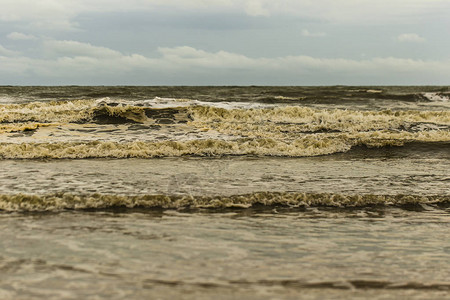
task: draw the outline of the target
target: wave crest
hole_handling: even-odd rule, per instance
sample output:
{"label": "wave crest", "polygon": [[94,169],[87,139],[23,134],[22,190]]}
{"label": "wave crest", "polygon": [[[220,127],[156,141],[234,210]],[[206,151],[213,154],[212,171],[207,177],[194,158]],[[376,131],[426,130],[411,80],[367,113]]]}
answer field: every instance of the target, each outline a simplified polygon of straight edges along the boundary
{"label": "wave crest", "polygon": [[[0,133],[4,133],[0,143],[0,158],[89,158],[106,157],[117,158],[138,157],[143,158],[190,155],[209,156],[232,155],[260,155],[296,157],[322,155],[348,151],[356,146],[380,147],[389,146],[399,146],[413,142],[450,142],[450,111],[369,111],[316,109],[298,106],[238,108],[222,107],[196,102],[170,100],[164,107],[137,106],[111,102],[88,100],[54,102],[0,105]],[[114,134],[98,135],[101,131],[114,130]],[[40,132],[31,138],[25,132]],[[108,123],[111,128],[99,128]],[[135,122],[146,126],[132,126]],[[117,124],[126,124],[118,129]],[[94,132],[88,136],[87,131]]]}
{"label": "wave crest", "polygon": [[49,158],[53,159],[68,158],[74,159],[87,158],[132,158],[176,157],[188,155],[203,156],[244,155],[273,156],[301,157],[323,155],[341,152],[346,152],[357,146],[377,147],[394,146],[402,146],[407,143],[418,142],[450,142],[450,132],[442,131],[432,131],[423,133],[388,133],[373,132],[352,134],[318,135],[308,135],[292,140],[281,140],[270,138],[241,138],[233,140],[218,140],[212,139],[180,141],[146,142],[103,142],[99,141],[89,142],[31,143],[0,143],[0,158],[7,159],[36,159]]}
{"label": "wave crest", "polygon": [[265,192],[258,192],[250,194],[225,196],[194,196],[188,195],[184,196],[162,195],[108,195],[102,194],[76,195],[65,193],[59,193],[44,195],[26,195],[22,194],[10,195],[0,195],[0,209],[6,211],[55,211],[69,209],[88,209],[129,208],[161,208],[168,209],[201,208],[217,209],[230,208],[248,208],[256,205],[269,206],[302,207],[309,206],[318,207],[322,206],[331,207],[357,207],[378,205],[385,206],[395,206],[425,204],[442,204],[450,202],[450,195],[377,195],[367,194],[353,195],[322,193]]}
{"label": "wave crest", "polygon": [[161,112],[172,114],[181,110],[189,110],[195,121],[203,121],[248,122],[253,123],[257,122],[288,123],[298,124],[309,123],[331,124],[338,125],[343,128],[353,124],[371,124],[376,127],[385,127],[388,123],[394,126],[398,123],[405,122],[429,122],[450,125],[450,111],[393,111],[389,110],[379,111],[361,111],[338,109],[316,109],[299,106],[267,107],[251,107],[237,108],[232,105],[228,105],[195,101],[181,101],[173,101],[163,107],[150,107],[145,103],[136,105],[118,102],[107,102],[91,100],[83,100],[40,102],[21,104],[12,104],[0,105],[0,123],[27,122],[95,122],[95,119],[102,115],[114,117],[119,116],[127,119],[131,122],[144,122],[149,118],[158,118]]}

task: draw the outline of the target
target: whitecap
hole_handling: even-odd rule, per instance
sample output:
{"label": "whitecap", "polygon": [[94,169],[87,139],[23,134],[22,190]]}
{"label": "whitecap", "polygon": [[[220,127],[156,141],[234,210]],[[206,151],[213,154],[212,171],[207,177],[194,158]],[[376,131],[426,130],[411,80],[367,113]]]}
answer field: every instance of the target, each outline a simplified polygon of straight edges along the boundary
{"label": "whitecap", "polygon": [[450,99],[448,95],[445,95],[441,93],[429,92],[430,93],[425,93],[423,94],[425,98],[433,102],[446,102],[450,101]]}

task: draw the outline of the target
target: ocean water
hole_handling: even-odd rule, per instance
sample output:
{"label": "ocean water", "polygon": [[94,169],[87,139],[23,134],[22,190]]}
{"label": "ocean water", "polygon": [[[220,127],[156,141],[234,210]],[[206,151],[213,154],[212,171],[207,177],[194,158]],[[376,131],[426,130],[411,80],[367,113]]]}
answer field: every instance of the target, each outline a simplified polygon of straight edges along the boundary
{"label": "ocean water", "polygon": [[450,292],[450,87],[137,87],[6,87],[0,88],[0,299],[143,299],[367,299],[448,299]]}

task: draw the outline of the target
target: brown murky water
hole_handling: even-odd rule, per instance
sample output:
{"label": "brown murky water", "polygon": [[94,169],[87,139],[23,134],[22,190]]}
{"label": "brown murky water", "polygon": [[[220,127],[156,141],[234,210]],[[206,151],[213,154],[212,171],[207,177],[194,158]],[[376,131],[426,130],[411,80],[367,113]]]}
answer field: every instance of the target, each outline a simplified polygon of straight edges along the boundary
{"label": "brown murky water", "polygon": [[212,299],[445,299],[450,297],[450,117],[447,87],[228,87],[0,87],[0,299]]}

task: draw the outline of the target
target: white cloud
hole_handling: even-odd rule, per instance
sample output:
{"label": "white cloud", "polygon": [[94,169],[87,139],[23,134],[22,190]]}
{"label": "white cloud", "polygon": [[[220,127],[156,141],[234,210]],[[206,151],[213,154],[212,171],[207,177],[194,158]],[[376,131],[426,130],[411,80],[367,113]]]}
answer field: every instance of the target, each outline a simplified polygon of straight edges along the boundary
{"label": "white cloud", "polygon": [[[44,48],[57,56],[44,58],[32,58],[21,56],[0,46],[0,74],[7,77],[15,74],[18,78],[29,77],[41,80],[45,77],[50,85],[56,80],[70,85],[74,80],[80,84],[110,84],[109,80],[114,77],[117,83],[130,83],[128,80],[133,73],[139,81],[133,83],[141,84],[150,78],[157,78],[162,84],[184,84],[188,80],[197,84],[224,84],[223,80],[214,81],[218,73],[226,77],[229,83],[238,84],[249,84],[292,83],[301,78],[314,85],[314,80],[308,79],[313,77],[321,79],[315,84],[342,84],[345,77],[352,84],[386,84],[403,83],[416,84],[443,83],[446,78],[450,78],[450,60],[441,61],[404,59],[391,57],[356,60],[348,59],[321,58],[301,55],[272,58],[254,58],[239,54],[225,51],[209,52],[185,46],[172,48],[158,48],[160,57],[152,58],[137,54],[127,55],[111,49],[74,41],[46,41]],[[414,81],[416,77],[427,78],[427,82]],[[175,77],[179,78],[177,82],[170,81]]]}
{"label": "white cloud", "polygon": [[404,34],[400,34],[397,38],[398,41],[403,42],[412,42],[419,43],[427,41],[422,37],[417,34],[413,33],[406,33]]}
{"label": "white cloud", "polygon": [[164,64],[168,64],[172,67],[181,68],[189,66],[207,68],[219,68],[236,69],[255,67],[258,62],[243,55],[222,51],[214,53],[208,52],[190,47],[184,46],[183,47],[167,48],[159,48],[158,51],[163,55],[159,62],[164,62]]}
{"label": "white cloud", "polygon": [[302,36],[309,37],[322,37],[326,36],[326,33],[322,32],[310,32],[309,30],[305,29],[304,28],[301,32]]}
{"label": "white cloud", "polygon": [[7,49],[1,45],[0,46],[0,56],[14,56],[19,54],[19,52],[14,51]]}
{"label": "white cloud", "polygon": [[248,15],[253,16],[269,16],[270,14],[269,10],[263,7],[262,1],[254,0],[249,0],[251,1],[247,1],[245,11]]}
{"label": "white cloud", "polygon": [[13,32],[7,35],[8,40],[9,39],[14,40],[33,40],[38,39],[35,36],[22,33],[18,32]]}
{"label": "white cloud", "polygon": [[359,60],[335,58],[318,58],[304,55],[279,57],[275,58],[252,58],[239,54],[223,51],[213,53],[200,50],[184,46],[186,47],[166,48],[160,48],[159,51],[163,56],[157,62],[164,65],[171,64],[179,69],[201,68],[220,69],[239,69],[256,70],[269,73],[273,71],[279,71],[291,73],[302,73],[317,72],[350,74],[354,72],[369,76],[375,72],[389,72],[400,73],[420,71],[427,71],[427,68],[436,68],[440,69],[449,68],[446,73],[450,73],[450,61],[441,62],[396,58],[390,57]]}
{"label": "white cloud", "polygon": [[59,57],[91,57],[104,59],[107,58],[117,58],[123,55],[119,52],[108,48],[102,47],[94,46],[88,43],[83,43],[75,41],[69,41],[65,40],[61,41],[53,40],[49,40],[44,42],[44,46],[45,50],[51,54],[55,55]]}

